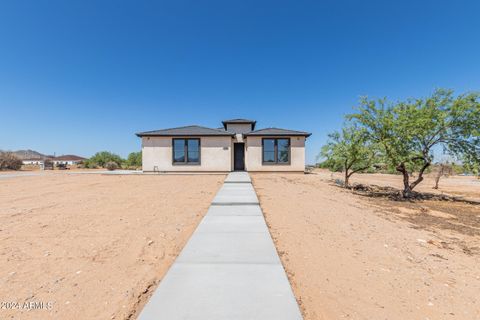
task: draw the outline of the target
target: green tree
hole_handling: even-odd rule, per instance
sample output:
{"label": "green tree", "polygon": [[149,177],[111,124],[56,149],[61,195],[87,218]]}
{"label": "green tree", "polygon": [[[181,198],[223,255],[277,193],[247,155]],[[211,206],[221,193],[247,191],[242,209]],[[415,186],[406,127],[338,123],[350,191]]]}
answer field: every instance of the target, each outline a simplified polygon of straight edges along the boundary
{"label": "green tree", "polygon": [[118,155],[107,151],[103,151],[101,152],[97,152],[96,154],[86,161],[85,160],[85,165],[90,168],[99,167],[105,167],[105,165],[109,162],[113,162],[117,164],[120,168],[121,164],[125,161]]}
{"label": "green tree", "polygon": [[457,175],[466,173],[467,170],[463,164],[459,163],[452,162],[452,166],[453,174]]}
{"label": "green tree", "polygon": [[[433,160],[433,150],[437,148],[443,148],[444,152],[454,157],[464,159],[473,165],[480,162],[480,135],[479,131],[480,115],[480,106],[478,93],[465,94],[455,97],[451,90],[437,90],[429,97],[425,99],[413,99],[393,104],[383,99],[375,101],[362,98],[357,113],[348,116],[365,129],[371,141],[381,146],[389,164],[403,176],[403,197],[411,197],[413,189],[424,179],[423,175]],[[411,172],[418,172],[417,178],[410,182]]]}
{"label": "green tree", "polygon": [[139,152],[131,152],[128,156],[126,161],[126,165],[129,167],[137,167],[137,168],[142,166],[142,153],[141,151]]}
{"label": "green tree", "polygon": [[351,125],[343,128],[341,132],[335,132],[329,135],[329,139],[326,145],[323,146],[319,157],[326,159],[322,164],[323,166],[335,171],[344,171],[344,186],[348,188],[349,186],[349,178],[355,173],[365,171],[371,167],[376,155],[376,149],[373,144],[368,141],[367,138],[366,130],[355,125]]}
{"label": "green tree", "polygon": [[[475,175],[480,179],[480,162],[472,161],[471,159],[465,158],[463,160],[463,165],[464,171],[468,172]],[[480,157],[480,154],[477,156]]]}

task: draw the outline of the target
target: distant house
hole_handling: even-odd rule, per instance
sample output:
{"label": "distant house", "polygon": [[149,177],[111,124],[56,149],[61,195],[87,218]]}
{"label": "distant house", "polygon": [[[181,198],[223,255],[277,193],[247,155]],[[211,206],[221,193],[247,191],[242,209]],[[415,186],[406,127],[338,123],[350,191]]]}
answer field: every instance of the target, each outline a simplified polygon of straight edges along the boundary
{"label": "distant house", "polygon": [[23,165],[36,165],[43,166],[44,162],[44,158],[26,158],[28,159],[23,159],[22,162]]}
{"label": "distant house", "polygon": [[222,120],[223,128],[209,128],[196,125],[136,133],[142,140],[142,167],[144,172],[201,171],[223,172],[236,171],[305,171],[305,141],[311,134],[307,132],[286,129],[274,128],[256,129],[256,121],[243,119]]}
{"label": "distant house", "polygon": [[71,165],[75,165],[87,159],[82,157],[74,155],[61,155],[63,156],[54,157],[52,160],[54,164],[55,165],[60,164]]}

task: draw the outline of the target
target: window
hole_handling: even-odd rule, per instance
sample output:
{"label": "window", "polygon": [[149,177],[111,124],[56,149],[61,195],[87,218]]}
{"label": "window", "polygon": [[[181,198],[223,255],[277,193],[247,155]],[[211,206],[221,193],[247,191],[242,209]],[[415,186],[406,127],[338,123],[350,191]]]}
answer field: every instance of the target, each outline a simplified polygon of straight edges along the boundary
{"label": "window", "polygon": [[275,161],[275,139],[264,139],[263,142],[263,162],[267,163],[274,163]]}
{"label": "window", "polygon": [[200,139],[173,139],[173,164],[200,164]]}
{"label": "window", "polygon": [[263,164],[290,164],[290,138],[262,138],[263,154]]}

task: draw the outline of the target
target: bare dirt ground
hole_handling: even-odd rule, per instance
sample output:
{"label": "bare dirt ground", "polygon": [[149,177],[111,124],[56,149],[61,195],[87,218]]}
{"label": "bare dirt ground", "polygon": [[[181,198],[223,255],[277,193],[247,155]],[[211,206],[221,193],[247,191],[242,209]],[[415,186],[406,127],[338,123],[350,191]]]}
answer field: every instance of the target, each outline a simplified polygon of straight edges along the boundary
{"label": "bare dirt ground", "polygon": [[[0,319],[134,319],[189,237],[207,210],[210,203],[223,181],[225,175],[127,176],[109,176],[94,174],[68,174],[64,172],[46,173],[39,176],[24,176],[0,180],[0,214],[2,221],[0,228],[0,299],[2,303],[0,310]],[[30,303],[31,310],[21,308],[29,307],[24,302]]]}
{"label": "bare dirt ground", "polygon": [[[480,180],[473,176],[457,176],[441,177],[439,185],[439,189],[432,189],[435,184],[434,179],[434,174],[427,174],[424,180],[413,191],[441,194],[446,194],[456,196],[461,196],[465,198],[480,201]],[[401,189],[403,184],[402,179],[399,175],[387,174],[353,174],[350,180],[351,183],[356,183],[371,184],[381,186],[388,186]],[[322,177],[322,179],[344,179],[343,175],[340,173],[333,173],[327,170],[316,169],[315,173]]]}
{"label": "bare dirt ground", "polygon": [[[331,180],[331,175],[323,172],[319,174],[253,174],[252,178],[272,235],[306,320],[323,319],[480,319],[480,206],[454,202],[438,201],[420,201],[410,202],[361,196],[336,186]],[[478,197],[476,182],[463,177],[441,180],[440,191]],[[360,175],[352,180],[360,182],[389,185],[393,178],[399,187],[402,179],[398,176]],[[428,180],[420,189],[432,192],[432,184],[428,184]]]}

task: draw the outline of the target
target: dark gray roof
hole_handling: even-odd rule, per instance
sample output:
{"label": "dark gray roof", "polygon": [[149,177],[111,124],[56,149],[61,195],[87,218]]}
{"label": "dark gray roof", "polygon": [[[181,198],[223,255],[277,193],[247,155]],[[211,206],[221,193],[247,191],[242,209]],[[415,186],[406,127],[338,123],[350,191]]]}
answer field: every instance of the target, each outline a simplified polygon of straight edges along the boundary
{"label": "dark gray roof", "polygon": [[223,120],[222,123],[256,123],[256,121],[255,120],[243,119],[231,119],[229,120]]}
{"label": "dark gray roof", "polygon": [[300,131],[286,129],[276,128],[264,128],[266,129],[261,129],[249,132],[244,134],[246,136],[303,136],[308,137],[312,134],[311,133]]}
{"label": "dark gray roof", "polygon": [[233,136],[234,133],[221,129],[214,129],[196,125],[187,126],[174,128],[158,130],[136,133],[136,135],[140,137],[145,136]]}

